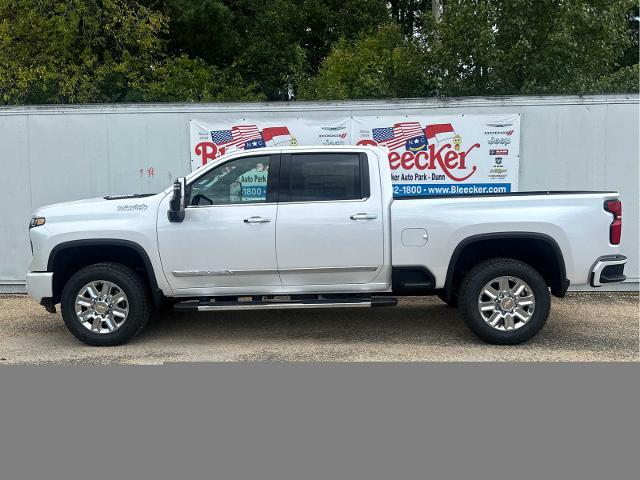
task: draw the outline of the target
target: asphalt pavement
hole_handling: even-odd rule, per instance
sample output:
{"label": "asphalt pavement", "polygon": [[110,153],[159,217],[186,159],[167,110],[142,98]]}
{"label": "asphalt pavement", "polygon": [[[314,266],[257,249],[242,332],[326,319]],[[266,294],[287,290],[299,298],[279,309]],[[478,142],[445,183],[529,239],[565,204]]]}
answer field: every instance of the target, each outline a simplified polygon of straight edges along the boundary
{"label": "asphalt pavement", "polygon": [[638,293],[571,293],[564,299],[553,299],[550,319],[541,332],[527,343],[516,346],[495,346],[484,344],[467,329],[455,309],[449,308],[435,297],[410,297],[401,299],[397,307],[369,309],[341,309],[198,313],[157,312],[141,335],[124,346],[96,348],[82,344],[66,330],[59,314],[50,314],[28,297],[19,295],[0,296],[0,364],[160,364],[168,362],[235,361],[493,361],[639,361],[640,317]]}

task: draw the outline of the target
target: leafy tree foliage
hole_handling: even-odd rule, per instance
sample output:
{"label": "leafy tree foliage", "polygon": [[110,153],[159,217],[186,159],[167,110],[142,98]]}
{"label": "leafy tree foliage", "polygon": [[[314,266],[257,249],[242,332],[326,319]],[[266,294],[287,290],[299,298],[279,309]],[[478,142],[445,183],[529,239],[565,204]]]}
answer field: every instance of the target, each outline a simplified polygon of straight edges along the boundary
{"label": "leafy tree foliage", "polygon": [[[387,50],[412,52],[402,58],[405,64],[382,61],[375,65],[375,56],[370,52],[382,40],[378,33],[350,44],[339,43],[327,58],[314,82],[313,93],[319,98],[335,98],[384,97],[405,94],[409,96],[438,95],[456,96],[465,95],[489,95],[614,92],[638,90],[638,62],[621,69],[624,51],[633,46],[633,35],[629,34],[628,16],[634,2],[622,0],[450,0],[444,3],[444,13],[437,22],[430,11],[424,13],[418,32],[410,37],[388,39]],[[372,87],[371,70],[381,72],[376,78],[379,88]],[[403,82],[404,89],[390,87]]]}
{"label": "leafy tree foliage", "polygon": [[592,92],[602,77],[609,75],[620,67],[621,55],[630,44],[626,16],[634,2],[626,0],[479,0],[475,2],[453,0],[447,3],[442,20],[436,24],[428,17],[423,25],[422,38],[426,56],[430,58],[434,74],[440,82],[439,94],[447,95],[561,93]]}
{"label": "leafy tree foliage", "polygon": [[169,49],[172,54],[184,54],[204,60],[207,64],[222,67],[228,66],[233,62],[241,43],[240,33],[236,29],[234,23],[236,17],[230,8],[217,0],[166,0],[162,2],[151,2],[152,6],[162,11],[169,18]]}
{"label": "leafy tree foliage", "polygon": [[408,37],[412,36],[416,30],[420,28],[422,24],[422,17],[425,12],[432,8],[433,4],[432,0],[390,0],[389,6],[392,17],[397,25],[401,28],[402,33]]}
{"label": "leafy tree foliage", "polygon": [[639,63],[639,55],[640,47],[639,43],[640,25],[640,6],[637,5],[627,14],[629,31],[631,39],[631,44],[623,54],[622,65],[626,67],[636,65]]}
{"label": "leafy tree foliage", "polygon": [[270,99],[289,100],[300,81],[314,75],[334,44],[342,38],[353,39],[363,32],[372,31],[390,18],[385,3],[379,0],[231,0],[227,1],[211,0],[147,0],[146,5],[164,12],[169,18],[169,49],[174,54],[185,54],[205,60],[208,64],[223,68],[230,67],[249,82],[254,84]]}
{"label": "leafy tree foliage", "polygon": [[235,75],[225,75],[203,61],[185,56],[171,57],[167,55],[167,16],[161,12],[129,0],[0,0],[0,102],[8,104],[71,103],[145,101],[203,101],[227,99],[254,99],[263,97]]}
{"label": "leafy tree foliage", "polygon": [[618,92],[638,91],[638,3],[632,0],[270,0],[0,0],[0,104],[154,101],[199,101],[376,98],[445,95],[483,95]]}
{"label": "leafy tree foliage", "polygon": [[353,43],[343,40],[339,41],[328,57],[318,75],[302,88],[301,98],[344,99],[425,96],[433,90],[433,82],[427,75],[428,69],[423,56],[414,42],[408,41],[397,24],[391,24],[381,28],[371,35],[363,35]]}
{"label": "leafy tree foliage", "polygon": [[152,71],[144,87],[136,90],[136,97],[131,100],[146,102],[187,102],[242,101],[265,100],[264,95],[259,92],[255,85],[246,83],[239,74],[228,69],[224,70],[206,63],[200,59],[193,59],[185,55],[166,58],[159,66]]}
{"label": "leafy tree foliage", "polygon": [[64,2],[52,1],[14,1],[0,0],[0,93],[3,103],[55,103],[126,100],[129,90],[140,84],[144,71],[157,65],[157,53],[163,47],[159,35],[164,28],[165,20],[161,14],[130,3],[106,0],[102,2],[74,0]]}
{"label": "leafy tree foliage", "polygon": [[235,66],[250,80],[258,84],[269,99],[288,100],[294,95],[300,82],[315,74],[334,44],[342,38],[352,40],[363,32],[370,32],[389,18],[385,4],[378,0],[274,0],[267,2],[260,0],[234,0],[226,3],[234,14],[236,27],[241,39]]}

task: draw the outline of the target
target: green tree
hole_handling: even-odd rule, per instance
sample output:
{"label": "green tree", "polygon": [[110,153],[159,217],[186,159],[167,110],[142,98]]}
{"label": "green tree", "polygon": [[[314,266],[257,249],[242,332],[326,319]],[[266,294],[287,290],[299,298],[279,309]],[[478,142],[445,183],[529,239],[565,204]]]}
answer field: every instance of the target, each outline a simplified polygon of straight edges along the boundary
{"label": "green tree", "polygon": [[186,54],[194,58],[199,58],[211,65],[222,67],[230,65],[234,60],[241,45],[239,32],[235,28],[235,16],[231,9],[220,0],[147,0],[146,4],[163,12],[168,17],[168,33],[167,38],[169,55],[179,55]]}
{"label": "green tree", "polygon": [[286,100],[296,95],[299,84],[315,73],[335,42],[340,38],[356,38],[360,33],[371,31],[389,18],[385,5],[379,0],[277,0],[266,2],[259,0],[235,0],[226,2],[234,17],[234,24],[240,39],[240,45],[234,66],[248,80],[257,84],[270,100]]}
{"label": "green tree", "polygon": [[[438,80],[438,93],[442,95],[485,95],[561,93],[588,93],[601,90],[606,83],[608,91],[623,91],[632,87],[628,84],[630,73],[616,74],[620,67],[623,52],[631,45],[627,18],[634,0],[478,0],[471,2],[460,0],[445,1],[444,14],[440,22],[435,22],[430,14],[425,15],[420,39],[434,78]],[[632,90],[637,90],[637,79]]]}
{"label": "green tree", "polygon": [[428,10],[432,8],[432,0],[390,0],[388,3],[390,12],[394,21],[399,25],[403,33],[407,36],[411,36],[421,27],[423,14]]}
{"label": "green tree", "polygon": [[390,17],[385,2],[378,0],[304,0],[299,7],[304,13],[303,24],[300,29],[302,34],[300,44],[305,51],[308,59],[310,72],[316,73],[336,42],[342,38],[349,40],[354,40],[364,33],[374,32],[379,26],[389,23]]}
{"label": "green tree", "polygon": [[433,83],[426,74],[428,68],[424,62],[425,57],[414,42],[406,39],[397,24],[390,24],[369,35],[363,35],[354,42],[343,40],[339,41],[325,61],[318,75],[301,89],[301,98],[332,99],[382,98],[396,97],[423,96],[429,94],[433,88]]}
{"label": "green tree", "polygon": [[341,38],[354,39],[361,33],[374,30],[379,25],[388,21],[389,16],[385,2],[378,0],[276,0],[268,2],[261,0],[141,0],[149,7],[161,11],[169,17],[167,39],[171,56],[185,54],[221,68],[230,68],[272,100],[286,100],[295,95],[297,85],[315,74],[336,41]]}
{"label": "green tree", "polygon": [[[335,44],[316,77],[303,88],[304,98],[361,98],[483,95],[586,93],[638,91],[637,32],[637,14],[632,0],[447,0],[436,19],[431,8],[433,2],[415,2],[399,0],[391,3],[394,18],[404,19],[373,34],[361,36],[354,43],[344,39]],[[425,11],[419,23],[406,20],[417,12],[416,5],[421,5]]]}
{"label": "green tree", "polygon": [[631,42],[630,46],[625,51],[622,57],[622,62],[621,60],[622,67],[637,66],[639,59],[640,46],[639,42],[640,38],[640,6],[635,5],[628,14],[628,25]]}
{"label": "green tree", "polygon": [[438,95],[483,95],[638,91],[638,0],[333,0],[83,0],[0,0],[0,104],[147,101],[199,101],[414,97]]}
{"label": "green tree", "polygon": [[221,69],[213,65],[209,65],[201,59],[193,59],[185,55],[169,57],[151,73],[149,80],[132,94],[136,101],[149,102],[200,102],[265,100],[264,95],[259,92],[255,85],[247,84],[240,75],[229,70]]}
{"label": "green tree", "polygon": [[131,1],[119,0],[88,1],[80,0],[56,1],[52,0],[0,0],[0,98],[3,103],[64,103],[126,100],[129,90],[142,83],[145,72],[157,65],[163,45],[160,35],[166,27],[166,20],[160,13],[152,11]]}
{"label": "green tree", "polygon": [[0,0],[0,102],[7,104],[69,103],[140,101],[196,101],[229,99],[238,100],[262,98],[251,85],[231,72],[222,71],[203,62],[186,56],[167,57],[168,18],[160,12],[131,0]]}

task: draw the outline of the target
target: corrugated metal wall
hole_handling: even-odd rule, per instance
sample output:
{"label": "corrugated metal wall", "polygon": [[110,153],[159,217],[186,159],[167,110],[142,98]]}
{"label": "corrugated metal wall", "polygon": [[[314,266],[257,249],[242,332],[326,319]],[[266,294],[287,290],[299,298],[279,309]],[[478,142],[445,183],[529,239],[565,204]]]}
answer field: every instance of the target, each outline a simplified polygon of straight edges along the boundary
{"label": "corrugated metal wall", "polygon": [[0,162],[2,177],[0,192],[0,291],[23,290],[24,277],[30,257],[27,224],[32,210],[46,204],[82,198],[132,192],[155,192],[165,188],[177,177],[189,172],[189,120],[193,118],[205,121],[228,123],[245,115],[257,120],[271,120],[294,116],[333,117],[337,114],[359,116],[386,114],[458,114],[521,113],[520,190],[616,189],[621,192],[624,205],[623,251],[630,259],[627,269],[628,279],[637,282],[639,278],[639,100],[638,95],[615,95],[611,96],[559,96],[437,99],[325,103],[95,105],[81,106],[0,107]]}

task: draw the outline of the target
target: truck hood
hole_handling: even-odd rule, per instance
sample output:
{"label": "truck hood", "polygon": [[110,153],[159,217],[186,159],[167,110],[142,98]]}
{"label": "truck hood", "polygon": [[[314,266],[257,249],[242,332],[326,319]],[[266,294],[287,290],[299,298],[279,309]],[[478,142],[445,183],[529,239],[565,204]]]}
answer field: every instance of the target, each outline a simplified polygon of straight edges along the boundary
{"label": "truck hood", "polygon": [[146,194],[118,195],[77,200],[52,204],[38,208],[33,214],[35,216],[40,216],[48,219],[61,216],[88,216],[104,214],[115,212],[142,212],[158,204],[166,193],[162,192],[158,194]]}

